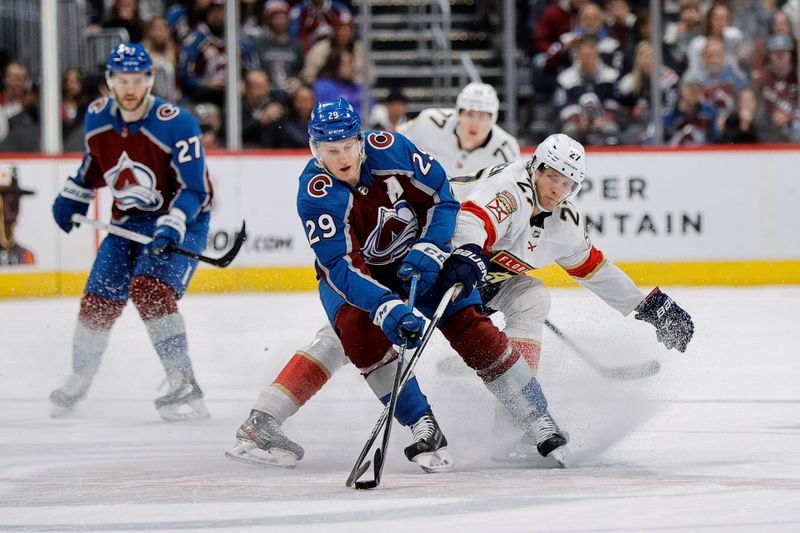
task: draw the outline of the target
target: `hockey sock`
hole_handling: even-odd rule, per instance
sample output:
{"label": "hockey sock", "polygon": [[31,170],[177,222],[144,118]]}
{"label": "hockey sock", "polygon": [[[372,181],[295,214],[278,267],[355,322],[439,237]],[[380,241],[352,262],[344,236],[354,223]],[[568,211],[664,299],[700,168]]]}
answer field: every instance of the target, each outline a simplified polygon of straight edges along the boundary
{"label": "hockey sock", "polygon": [[329,370],[318,360],[306,352],[298,351],[283,368],[273,383],[261,392],[253,409],[265,412],[271,415],[281,424],[298,410],[305,403],[324,386],[330,377]]}
{"label": "hockey sock", "polygon": [[528,339],[510,338],[514,350],[519,352],[522,357],[528,364],[534,376],[536,376],[541,353],[541,349],[538,344]]}
{"label": "hockey sock", "polygon": [[191,362],[188,355],[188,346],[183,317],[178,313],[176,295],[171,288],[159,280],[146,276],[135,276],[131,283],[130,292],[131,298],[138,310],[153,344],[164,366],[168,379],[192,372]]}
{"label": "hockey sock", "polygon": [[[395,419],[405,426],[410,426],[417,422],[431,407],[426,398],[419,387],[416,377],[412,376],[406,383],[398,397],[395,412]],[[391,392],[380,398],[384,405],[388,404],[391,396]]]}
{"label": "hockey sock", "polygon": [[73,371],[87,377],[94,376],[99,366],[102,355],[108,344],[111,328],[125,306],[125,302],[112,300],[92,294],[86,294],[81,298],[80,310],[73,338]]}
{"label": "hockey sock", "polygon": [[516,363],[505,372],[492,381],[485,381],[486,387],[509,411],[516,418],[523,421],[534,420],[547,412],[548,404],[543,392],[536,378],[532,376],[529,366],[524,359],[518,358]]}
{"label": "hockey sock", "polygon": [[474,305],[462,310],[450,317],[440,329],[451,345],[469,367],[475,369],[480,377],[485,381],[491,381],[503,373],[515,363],[520,356],[519,352],[512,349],[512,345],[504,333],[498,330],[488,317],[477,312]]}

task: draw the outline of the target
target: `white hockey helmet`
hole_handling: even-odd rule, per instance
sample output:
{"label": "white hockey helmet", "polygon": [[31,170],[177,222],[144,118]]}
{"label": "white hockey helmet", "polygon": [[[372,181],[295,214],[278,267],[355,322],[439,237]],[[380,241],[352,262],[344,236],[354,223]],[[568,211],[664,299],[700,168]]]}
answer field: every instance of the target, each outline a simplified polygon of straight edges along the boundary
{"label": "white hockey helmet", "polygon": [[463,109],[491,113],[492,126],[496,123],[499,109],[499,102],[497,94],[494,88],[487,84],[479,82],[471,82],[463,88],[457,97],[456,106],[457,110]]}
{"label": "white hockey helmet", "polygon": [[586,154],[583,145],[565,134],[557,133],[549,136],[538,145],[527,169],[531,174],[543,164],[561,173],[572,180],[574,184],[571,192],[564,200],[573,197],[578,193],[586,174]]}

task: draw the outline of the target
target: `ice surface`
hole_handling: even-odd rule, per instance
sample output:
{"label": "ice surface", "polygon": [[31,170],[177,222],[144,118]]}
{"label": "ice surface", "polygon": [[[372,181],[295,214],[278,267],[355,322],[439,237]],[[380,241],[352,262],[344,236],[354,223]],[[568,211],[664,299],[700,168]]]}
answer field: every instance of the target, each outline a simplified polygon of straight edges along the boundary
{"label": "ice surface", "polygon": [[557,422],[570,433],[572,467],[566,470],[501,465],[491,462],[493,402],[476,377],[467,372],[440,373],[436,364],[450,352],[440,337],[435,337],[416,372],[448,438],[457,465],[453,473],[426,475],[401,454],[411,434],[396,426],[382,485],[371,492],[344,488],[345,479],[381,408],[352,366],[345,368],[284,427],[287,433],[306,448],[306,458],[293,470],[266,469],[229,461],[223,455],[262,387],[271,381],[296,348],[308,342],[325,319],[313,293],[189,296],[182,302],[197,379],[206,392],[212,419],[201,423],[162,423],[152,404],[164,375],[137,314],[129,305],[116,327],[103,363],[88,396],[71,420],[50,420],[47,396],[69,372],[71,337],[78,308],[78,299],[0,300],[0,531],[377,531],[509,532],[514,531],[800,531],[800,287],[731,289],[666,289],[695,319],[696,335],[686,355],[667,351],[657,343],[651,325],[621,317],[585,290],[554,290],[551,319],[589,353],[606,364],[632,363],[654,357],[663,365],[658,376],[634,382],[612,382],[599,377],[550,334],[546,334],[540,378]]}

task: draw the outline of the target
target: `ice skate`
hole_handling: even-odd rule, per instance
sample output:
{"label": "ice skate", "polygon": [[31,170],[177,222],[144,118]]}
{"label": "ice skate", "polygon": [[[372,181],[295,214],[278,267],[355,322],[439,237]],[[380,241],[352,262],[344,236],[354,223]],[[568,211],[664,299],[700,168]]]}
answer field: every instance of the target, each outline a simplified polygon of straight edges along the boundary
{"label": "ice skate", "polygon": [[288,468],[293,468],[304,455],[304,449],[299,445],[286,437],[276,419],[269,414],[256,410],[252,410],[247,420],[241,425],[236,434],[237,443],[224,454],[230,459],[255,465]]}
{"label": "ice skate", "polygon": [[167,393],[155,400],[155,406],[163,420],[168,422],[177,421],[208,418],[210,414],[203,402],[203,394],[192,373],[187,373],[169,378],[170,389]]}
{"label": "ice skate", "polygon": [[404,453],[409,460],[418,464],[426,473],[435,473],[450,469],[454,466],[454,462],[447,449],[447,441],[440,428],[431,410],[428,410],[418,421],[411,426],[414,442],[405,448]]}
{"label": "ice skate", "polygon": [[63,386],[55,390],[50,394],[49,399],[52,404],[51,413],[51,417],[56,418],[60,418],[68,416],[74,411],[74,407],[76,403],[85,398],[87,392],[93,378],[76,373],[72,373],[67,378]]}
{"label": "ice skate", "polygon": [[565,446],[568,441],[568,434],[558,427],[550,415],[546,413],[535,421],[533,427],[523,434],[523,435],[510,449],[494,451],[492,455],[492,460],[498,462],[519,463],[544,467],[553,465],[542,458],[551,459],[561,468],[567,467]]}

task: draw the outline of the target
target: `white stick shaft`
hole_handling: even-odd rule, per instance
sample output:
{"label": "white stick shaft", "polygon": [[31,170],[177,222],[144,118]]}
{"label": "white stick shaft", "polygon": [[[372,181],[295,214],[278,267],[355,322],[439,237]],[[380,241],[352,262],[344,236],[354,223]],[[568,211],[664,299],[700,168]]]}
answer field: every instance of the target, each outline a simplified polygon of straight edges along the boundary
{"label": "white stick shaft", "polygon": [[150,237],[118,226],[113,225],[94,219],[76,213],[72,215],[71,220],[73,223],[84,224],[141,244],[148,244],[154,240]]}

